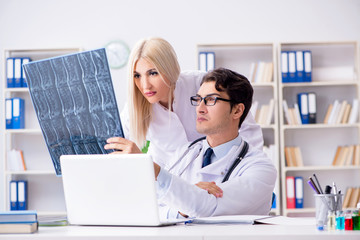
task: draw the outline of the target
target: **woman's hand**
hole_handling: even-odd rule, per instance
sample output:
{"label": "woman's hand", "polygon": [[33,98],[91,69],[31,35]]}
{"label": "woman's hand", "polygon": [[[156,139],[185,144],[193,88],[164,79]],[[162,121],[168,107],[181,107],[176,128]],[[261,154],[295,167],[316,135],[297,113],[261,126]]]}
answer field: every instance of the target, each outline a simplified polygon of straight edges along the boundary
{"label": "woman's hand", "polygon": [[131,141],[124,138],[118,137],[114,137],[107,139],[107,143],[104,147],[105,150],[113,149],[116,151],[111,153],[109,154],[121,154],[138,153],[142,153],[141,151],[134,142]]}
{"label": "woman's hand", "polygon": [[194,185],[198,186],[200,188],[205,190],[208,191],[209,194],[213,194],[216,197],[221,197],[223,196],[223,192],[221,188],[217,186],[215,182],[200,182]]}

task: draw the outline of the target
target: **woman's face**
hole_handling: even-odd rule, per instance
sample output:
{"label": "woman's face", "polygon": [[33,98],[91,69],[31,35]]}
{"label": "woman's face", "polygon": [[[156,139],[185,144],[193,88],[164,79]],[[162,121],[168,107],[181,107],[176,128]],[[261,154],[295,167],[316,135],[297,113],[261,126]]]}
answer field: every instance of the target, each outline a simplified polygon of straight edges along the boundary
{"label": "woman's face", "polygon": [[135,65],[134,72],[134,80],[137,87],[141,92],[146,99],[152,104],[158,102],[165,107],[168,107],[169,96],[170,90],[170,82],[166,79],[163,80],[153,64],[146,60],[142,58],[140,58]]}

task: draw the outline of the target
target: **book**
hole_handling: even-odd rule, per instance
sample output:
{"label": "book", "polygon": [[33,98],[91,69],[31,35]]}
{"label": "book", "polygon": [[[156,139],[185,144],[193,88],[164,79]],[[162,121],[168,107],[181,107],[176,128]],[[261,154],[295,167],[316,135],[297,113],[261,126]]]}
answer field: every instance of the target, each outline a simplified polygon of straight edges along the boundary
{"label": "book", "polygon": [[24,171],[27,169],[24,158],[23,153],[21,150],[17,150],[13,149],[7,152],[7,170],[12,171]]}
{"label": "book", "polygon": [[339,157],[343,148],[342,146],[338,146],[333,160],[332,165],[332,166],[336,166],[339,160]]}
{"label": "book", "polygon": [[336,117],[335,123],[338,124],[340,124],[342,119],[345,112],[346,107],[347,103],[347,101],[345,100],[343,100],[340,106],[339,112],[337,116]]}
{"label": "book", "polygon": [[300,109],[297,103],[294,103],[294,110],[295,122],[296,120],[295,124],[299,125],[302,124],[301,116],[300,113]]}
{"label": "book", "polygon": [[349,124],[353,124],[357,122],[358,120],[359,103],[358,99],[354,99],[353,102],[352,107],[349,118],[348,122]]}
{"label": "book", "polygon": [[294,162],[296,161],[293,160],[292,147],[285,147],[285,157],[286,165],[287,167],[291,167],[295,166]]}
{"label": "book", "polygon": [[351,208],[356,208],[356,206],[358,202],[360,194],[360,188],[353,188],[352,191],[351,196],[350,198],[348,207]]}
{"label": "book", "polygon": [[344,196],[343,208],[348,208],[349,206],[350,199],[352,194],[352,190],[354,190],[350,187],[348,187],[346,191],[345,198]]}
{"label": "book", "polygon": [[28,223],[37,222],[37,212],[33,210],[23,210],[25,211],[20,210],[18,211],[10,211],[0,212],[0,223]]}
{"label": "book", "polygon": [[328,121],[333,108],[333,106],[334,105],[330,104],[329,105],[325,115],[323,123],[326,124],[328,124]]}
{"label": "book", "polygon": [[271,99],[269,103],[269,106],[265,121],[266,126],[267,125],[270,125],[271,124],[274,113],[274,99]]}
{"label": "book", "polygon": [[341,121],[342,124],[348,123],[349,118],[351,109],[351,105],[349,104],[350,103],[346,104],[346,107],[342,118]]}
{"label": "book", "polygon": [[292,123],[290,117],[289,109],[286,101],[287,100],[283,100],[283,105],[284,117],[285,119],[287,124],[291,125]]}
{"label": "book", "polygon": [[38,229],[38,224],[37,222],[34,222],[30,223],[0,223],[0,233],[4,234],[27,233],[33,233],[37,231]]}
{"label": "book", "polygon": [[360,166],[360,145],[356,145],[355,148],[354,156],[354,160],[353,165],[356,166]]}
{"label": "book", "polygon": [[297,146],[293,148],[293,149],[295,156],[295,165],[299,167],[300,167],[304,166],[303,162],[302,155],[300,147]]}
{"label": "book", "polygon": [[327,123],[330,124],[334,124],[336,120],[335,120],[338,115],[338,113],[340,109],[340,105],[339,100],[335,100],[333,104],[332,110],[331,112]]}

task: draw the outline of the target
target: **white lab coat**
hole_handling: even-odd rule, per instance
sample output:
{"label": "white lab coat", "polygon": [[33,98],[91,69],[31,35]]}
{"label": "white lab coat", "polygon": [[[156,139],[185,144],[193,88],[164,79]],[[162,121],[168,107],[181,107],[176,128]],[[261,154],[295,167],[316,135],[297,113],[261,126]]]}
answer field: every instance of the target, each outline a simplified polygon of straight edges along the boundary
{"label": "white lab coat", "polygon": [[[188,153],[181,159],[180,157],[183,153],[177,155],[177,161],[173,161],[169,171],[172,175],[170,185],[166,192],[159,200],[160,205],[162,205],[161,213],[165,215],[160,217],[166,218],[166,212],[172,208],[193,217],[204,217],[222,215],[265,215],[269,213],[271,206],[271,201],[277,175],[276,170],[270,159],[262,152],[250,146],[248,151],[244,158],[233,171],[228,181],[224,183],[221,182],[236,158],[242,150],[243,144],[243,140],[240,146],[233,146],[227,155],[206,167],[202,168],[203,156],[206,149],[201,148],[206,139],[193,146]],[[195,184],[202,181],[210,182],[213,181],[223,190],[223,196],[219,198],[196,186]]]}
{"label": "white lab coat", "polygon": [[[203,136],[196,131],[196,108],[190,104],[190,97],[196,95],[205,72],[194,71],[190,72],[182,72],[178,79],[174,93],[173,112],[170,112],[158,103],[153,104],[153,120],[150,124],[147,135],[147,138],[150,142],[150,146],[148,152],[153,157],[154,161],[161,166],[165,166],[168,164],[168,160],[172,158],[177,149]],[[262,151],[263,145],[263,136],[260,126],[255,121],[250,111],[239,131],[241,136],[252,146],[257,148]],[[129,138],[129,117],[127,107],[132,107],[126,104],[121,114],[121,119],[124,132],[125,138]]]}

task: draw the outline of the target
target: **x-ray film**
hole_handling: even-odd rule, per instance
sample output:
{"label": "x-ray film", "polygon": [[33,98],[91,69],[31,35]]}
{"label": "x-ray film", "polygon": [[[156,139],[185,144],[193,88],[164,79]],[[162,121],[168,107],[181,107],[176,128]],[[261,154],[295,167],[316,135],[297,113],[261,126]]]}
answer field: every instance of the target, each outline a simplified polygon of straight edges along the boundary
{"label": "x-ray film", "polygon": [[123,137],[123,133],[105,50],[106,49],[98,49],[96,50],[88,51],[27,63],[24,67],[25,73],[27,78],[29,89],[34,108],[57,175],[61,175],[60,160],[60,155],[75,154],[106,154],[114,150],[104,150],[107,138],[117,136]]}

